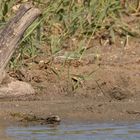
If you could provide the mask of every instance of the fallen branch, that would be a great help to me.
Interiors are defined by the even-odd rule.
[[[41,13],[39,9],[32,7],[32,5],[28,4],[24,4],[26,5],[22,5],[17,12],[17,14],[11,19],[0,33],[0,84],[3,78],[3,74],[7,65],[13,54],[18,46],[19,42],[23,36],[24,33],[29,26],[39,17]]]

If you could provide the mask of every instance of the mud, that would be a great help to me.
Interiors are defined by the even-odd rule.
[[[47,53],[47,56],[42,53],[33,58],[24,58],[22,67],[17,70],[9,70],[8,72],[9,76],[19,81],[16,81],[4,79],[3,83],[0,88],[0,92],[2,95],[0,99],[0,117],[2,121],[16,123],[20,119],[10,114],[23,114],[26,116],[34,115],[38,118],[45,118],[51,115],[58,115],[62,121],[68,120],[75,121],[98,121],[102,122],[107,121],[140,121],[140,44],[139,38],[129,38],[126,43],[124,37],[117,37],[115,44],[108,44],[106,38],[102,39],[102,42],[97,40],[91,41],[89,46],[82,57],[82,59],[74,58],[69,58],[66,62],[65,54],[69,49],[63,50],[55,56],[49,56],[49,47],[45,45],[41,47],[42,51]],[[125,19],[133,27],[139,18],[140,17]]]
[[[107,48],[100,48],[100,55],[101,59],[87,62],[87,57],[81,61],[73,60],[69,62],[64,66],[62,66],[62,62],[54,60],[51,64],[48,62],[44,62],[48,59],[46,58],[43,59],[44,63],[42,67],[35,61],[30,68],[23,68],[16,73],[13,71],[8,74],[19,80],[29,82],[34,88],[36,92],[35,94],[19,96],[5,97],[0,100],[0,109],[1,111],[0,116],[3,120],[7,121],[18,122],[19,118],[14,117],[11,115],[12,113],[23,114],[27,116],[33,115],[37,117],[47,117],[51,115],[59,115],[62,121],[68,120],[75,121],[97,121],[101,122],[108,121],[140,121],[140,58],[139,59],[140,53],[139,45],[135,42],[135,47],[129,47],[125,49],[123,55],[117,50],[121,49],[117,47],[113,49]],[[42,59],[38,60],[42,62]]]

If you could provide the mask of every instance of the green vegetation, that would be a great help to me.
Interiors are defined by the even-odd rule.
[[[45,0],[32,0],[33,4],[40,8],[43,14],[37,21],[35,21],[27,31],[20,44],[20,47],[18,51],[12,59],[10,65],[11,68],[16,68],[22,65],[25,58],[28,59],[28,58],[32,59],[40,53],[44,53],[50,57],[54,56],[58,53],[65,49],[70,51],[68,53],[64,54],[64,58],[71,59],[75,58],[81,60],[81,59],[87,48],[92,47],[90,43],[98,38],[100,39],[104,37],[108,39],[108,43],[113,44],[116,40],[116,35],[119,35],[127,40],[128,36],[136,37],[140,35],[136,31],[131,29],[128,24],[127,25],[123,19],[123,15],[125,15],[137,12],[137,0],[130,1],[126,3],[127,8],[123,8],[120,4],[120,0]],[[1,12],[0,10],[0,29],[4,26],[10,17],[14,15],[12,8],[16,5],[24,3],[24,0],[2,0],[0,3]],[[41,45],[45,45],[49,47],[48,52],[41,52]]]

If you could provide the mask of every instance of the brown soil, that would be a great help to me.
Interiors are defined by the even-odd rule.
[[[25,65],[21,69],[14,71],[9,71],[9,75],[21,81],[29,82],[34,88],[37,94],[9,97],[4,95],[0,100],[0,118],[3,120],[15,122],[20,119],[17,117],[10,114],[23,114],[28,116],[29,114],[34,115],[38,117],[44,117],[52,115],[59,115],[62,121],[66,120],[77,121],[132,121],[136,120],[140,121],[140,45],[139,47],[140,42],[139,39],[130,38],[125,46],[122,43],[123,39],[119,38],[118,39],[115,44],[109,45],[105,43],[107,40],[103,40],[103,45],[98,42],[91,42],[91,47],[89,47],[80,61],[75,59],[69,60],[65,62],[65,60],[63,52],[52,58],[41,54],[33,59],[25,59]],[[45,46],[41,49],[44,51],[48,51],[48,47]]]

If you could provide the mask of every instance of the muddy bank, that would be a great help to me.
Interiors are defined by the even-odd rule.
[[[79,81],[81,82],[75,90],[73,90],[73,86],[71,82],[67,86],[67,81],[63,75],[62,79],[64,80],[59,80],[56,78],[51,81],[39,82],[37,83],[33,82],[32,84],[37,90],[36,85],[42,87],[40,92],[35,93],[37,94],[14,97],[4,98],[0,100],[0,108],[1,112],[0,115],[4,120],[14,122],[21,122],[22,115],[26,116],[32,115],[41,118],[45,118],[52,115],[58,115],[61,119],[61,121],[91,121],[95,122],[118,121],[140,121],[140,85],[139,87],[140,79],[139,75],[140,73],[140,68],[139,63],[136,62],[132,64],[123,65],[119,64],[109,65],[103,65],[94,73],[90,79],[83,81]],[[83,73],[98,68],[98,65],[92,64],[91,65],[79,66],[79,68],[73,68],[73,72],[80,70]],[[19,114],[20,117],[16,116],[10,114]]]
[[[49,59],[48,56],[40,55],[31,60],[32,59],[25,59],[25,62],[23,61],[24,66],[17,70],[9,70],[9,75],[17,80],[26,82],[30,84],[34,87],[35,94],[30,94],[26,95],[20,94],[12,94],[15,96],[7,96],[10,94],[1,97],[0,102],[0,116],[3,120],[7,121],[18,122],[20,118],[11,116],[12,113],[28,115],[33,115],[39,117],[47,117],[51,115],[59,115],[62,121],[68,120],[79,121],[136,121],[140,121],[140,56],[139,39],[131,39],[129,43],[130,44],[124,47],[117,43],[112,46],[98,46],[96,43],[93,47],[88,49],[82,59],[80,60],[73,59],[66,62],[63,58],[63,54],[58,55],[53,58]],[[27,90],[26,86],[22,86],[22,90],[26,89]],[[95,50],[98,50],[98,52],[95,56]],[[7,83],[4,83],[6,89]]]
[[[139,57],[140,51],[136,46],[135,52],[130,59],[131,52],[130,50],[125,53],[120,60],[119,56],[120,52],[115,51],[115,57],[113,57],[114,51],[110,51],[105,57],[106,52],[102,54],[102,60],[91,61],[87,64],[85,64],[85,61],[79,62],[72,61],[68,70],[66,65],[62,70],[61,62],[54,62],[53,67],[59,72],[59,76],[55,73],[50,70],[50,67],[40,67],[38,63],[34,63],[30,69],[22,69],[15,73],[9,72],[10,75],[19,80],[29,82],[34,88],[37,94],[9,97],[8,96],[0,98],[0,116],[3,120],[13,122],[18,122],[21,118],[12,116],[13,113],[23,115],[33,115],[39,117],[47,117],[51,115],[59,115],[62,121],[68,120],[75,121],[97,121],[101,122],[110,121],[140,121],[140,62]],[[68,71],[70,72],[69,76],[67,73]]]
[[[8,101],[0,103],[1,114],[0,115],[4,120],[4,121],[17,122],[21,123],[22,117],[22,115],[26,116],[33,115],[37,117],[45,118],[51,115],[58,115],[61,119],[62,122],[69,121],[80,121],[78,122],[85,121],[101,122],[124,121],[124,122],[131,121],[140,121],[140,108],[139,110],[140,102],[138,101],[133,101],[133,100],[122,102],[118,102],[114,101],[110,102],[99,102],[88,99],[83,99],[77,98],[73,99],[68,99],[64,97],[64,98],[57,100],[47,101],[16,101],[8,102]],[[17,115],[13,116],[14,113],[19,115]],[[33,123],[38,124],[38,121]],[[31,122],[26,122],[29,123]]]

